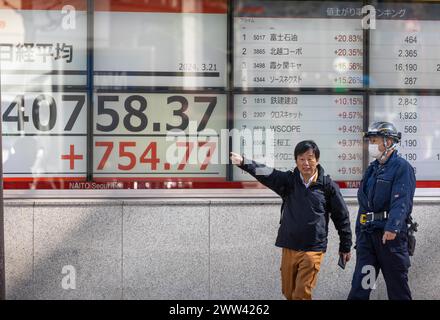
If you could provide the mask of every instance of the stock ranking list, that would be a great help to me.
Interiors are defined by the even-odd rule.
[[[240,88],[256,88],[329,87],[360,88],[363,84],[363,32],[361,26],[359,5],[354,3],[321,2],[311,1],[303,2],[241,1],[234,15],[234,86]]]
[[[362,173],[362,139],[363,97],[356,95],[274,95],[257,94],[253,95],[236,95],[234,99],[234,127],[244,131],[249,130],[251,134],[244,134],[232,143],[236,149],[248,158],[263,162],[273,159],[273,167],[282,170],[291,170],[295,164],[294,153],[295,145],[302,140],[311,139],[317,143],[321,151],[320,161],[324,168],[335,180],[346,181],[348,186],[352,182],[359,181]],[[234,179],[243,181],[252,179],[248,175],[238,168],[234,168]],[[266,135],[267,131],[271,131],[274,135]]]
[[[370,115],[373,120],[389,121],[395,124],[397,128],[402,134],[402,139],[398,149],[401,156],[410,162],[415,167],[417,180],[440,180],[440,124],[439,120],[440,116],[440,97],[436,96],[394,95],[376,95],[370,97]]]
[[[370,31],[370,86],[374,88],[403,88],[426,89],[440,89],[440,37],[438,31],[440,27],[440,4],[415,4],[389,3],[377,5],[377,15],[376,28]]]

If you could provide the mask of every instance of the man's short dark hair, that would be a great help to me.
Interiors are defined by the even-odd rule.
[[[306,141],[302,141],[297,144],[294,151],[295,160],[297,160],[297,157],[302,154],[310,150],[312,150],[314,154],[316,159],[318,160],[320,156],[320,151],[316,143],[312,140],[304,140]]]

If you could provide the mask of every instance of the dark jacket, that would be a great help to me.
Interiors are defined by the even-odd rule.
[[[367,169],[362,179],[358,192],[359,211],[356,223],[356,236],[361,230],[368,229],[380,229],[397,233],[401,232],[406,232],[407,228],[406,220],[412,211],[413,201],[416,185],[416,180],[414,170],[410,163],[401,157],[394,151],[390,156],[385,163],[381,165],[377,160],[373,161]],[[368,212],[381,212],[386,210],[389,214],[389,218],[385,220],[379,220],[370,222],[361,228],[360,219],[359,215]]]
[[[296,168],[292,171],[285,172],[270,168],[262,164],[246,159],[239,167],[252,175],[260,182],[283,198],[282,217],[275,246],[301,251],[326,251],[327,243],[329,216],[333,221],[340,237],[339,252],[349,252],[352,244],[352,237],[348,210],[336,183],[332,181],[329,176],[324,177],[324,169],[318,164],[318,176],[317,181],[306,188],[301,179],[299,170]]]

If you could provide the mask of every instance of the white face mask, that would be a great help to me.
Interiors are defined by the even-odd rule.
[[[370,143],[368,146],[368,151],[370,156],[376,159],[379,159],[382,155],[384,153],[379,150],[379,146],[378,144],[374,144]]]

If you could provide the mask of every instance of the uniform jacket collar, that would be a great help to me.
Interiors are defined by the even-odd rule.
[[[372,164],[377,167],[378,166],[383,165],[381,166],[385,166],[391,162],[398,157],[398,155],[397,150],[394,150],[387,160],[382,164],[376,159],[377,160],[374,160]]]

